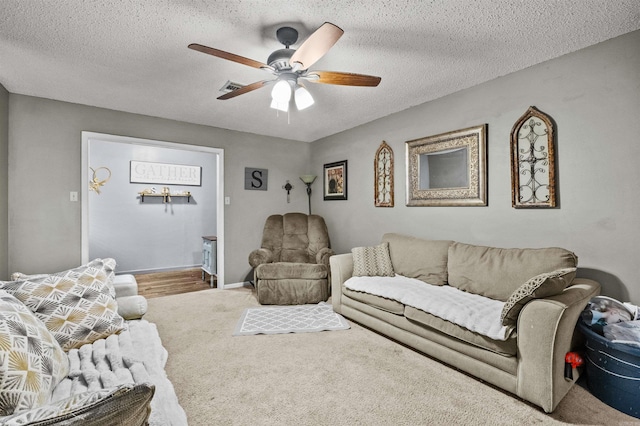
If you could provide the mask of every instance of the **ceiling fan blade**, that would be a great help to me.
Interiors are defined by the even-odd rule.
[[[306,76],[304,78],[311,82],[317,83],[339,85],[376,87],[381,81],[381,77],[360,74],[328,71],[312,71]]]
[[[273,70],[273,68],[268,65],[255,60],[244,57],[238,55],[202,45],[196,43],[188,44],[188,48],[204,53],[224,59],[239,63],[245,65],[256,68],[261,69]]]
[[[338,40],[344,33],[342,29],[331,23],[326,22],[307,38],[291,57],[289,62],[292,66],[299,64],[297,69],[302,70],[307,69],[328,52],[328,51]]]
[[[250,84],[239,89],[234,90],[218,97],[217,100],[226,100],[252,91],[258,89],[262,87],[268,83],[270,83],[270,80],[263,80]]]

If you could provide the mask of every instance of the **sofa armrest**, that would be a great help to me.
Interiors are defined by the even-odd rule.
[[[137,282],[134,276],[130,274],[123,274],[121,275],[117,275],[114,277],[113,284],[115,291],[116,298],[129,296],[133,296],[138,294],[138,287]]]
[[[331,293],[332,305],[335,312],[341,313],[341,306],[342,286],[344,282],[352,276],[353,272],[353,258],[351,253],[342,254],[331,256],[329,260],[330,264],[331,284]]]
[[[547,412],[551,412],[570,389],[578,375],[574,373],[574,380],[565,380],[564,375],[564,361],[566,353],[575,349],[574,334],[578,333],[576,325],[581,313],[591,298],[600,293],[600,284],[592,280],[577,277],[572,284],[559,295],[541,299],[535,299],[525,305],[519,315],[517,328],[518,336],[518,366],[517,395],[540,406]]]
[[[126,320],[134,320],[142,318],[147,311],[148,306],[147,301],[145,297],[140,295],[134,295],[128,296],[119,297],[116,299],[118,306],[118,314]]]
[[[272,263],[274,260],[274,255],[272,251],[268,249],[264,248],[253,250],[250,254],[248,259],[249,263],[252,268],[256,268],[258,265],[266,263]]]

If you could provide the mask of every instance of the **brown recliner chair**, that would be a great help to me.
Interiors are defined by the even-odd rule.
[[[264,304],[292,305],[317,303],[328,300],[330,294],[329,269],[329,257],[335,253],[330,248],[328,232],[323,218],[317,215],[308,215],[301,213],[289,213],[282,215],[272,215],[267,218],[263,233],[261,248],[250,252],[249,263],[254,268],[254,283],[259,303]]]

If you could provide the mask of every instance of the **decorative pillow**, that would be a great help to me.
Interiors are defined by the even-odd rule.
[[[371,247],[357,247],[352,249],[353,259],[354,265],[353,276],[396,276],[391,261],[389,251],[389,244],[385,241],[384,243]]]
[[[2,426],[27,425],[32,426],[57,424],[85,426],[122,425],[136,425],[147,424],[150,412],[150,403],[155,391],[155,386],[147,383],[137,384],[127,384],[112,388],[103,389],[98,391],[80,393],[59,401],[54,402],[2,419]]]
[[[112,297],[116,297],[115,287],[113,284],[115,277],[116,260],[110,258],[103,259],[95,259],[86,265],[80,267],[99,267],[102,265],[104,265],[107,276],[107,282],[109,287],[109,291]],[[32,275],[26,274],[20,272],[16,272],[11,275],[11,280],[15,281],[20,280],[24,280],[28,279],[33,280],[41,278],[45,278],[52,274],[36,274]]]
[[[91,343],[98,339],[117,333],[125,328],[124,320],[117,312],[117,303],[111,292],[112,284],[109,277],[115,263],[112,259],[97,259],[92,262],[77,268],[39,278],[0,283],[0,287],[13,295],[27,306],[50,330],[64,351]]]
[[[12,295],[0,289],[0,417],[23,411],[48,403],[53,389],[68,374],[69,368],[67,357],[54,337],[27,307]]]
[[[543,273],[532,278],[527,281],[511,294],[504,306],[501,315],[502,324],[506,326],[516,325],[519,313],[526,303],[533,299],[552,296],[560,293],[570,284],[575,277],[576,273],[576,268],[564,268],[548,273]]]

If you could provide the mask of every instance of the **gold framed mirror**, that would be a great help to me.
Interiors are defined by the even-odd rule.
[[[376,207],[394,207],[394,160],[392,148],[384,141],[383,141],[376,152],[374,162],[374,194]]]
[[[418,139],[406,142],[407,180],[407,206],[487,206],[487,169],[486,164],[487,124],[477,126]]]
[[[526,112],[514,125],[511,132],[511,165],[512,207],[517,208],[551,208],[556,207],[555,154],[554,146],[555,128],[552,118],[532,106]]]

